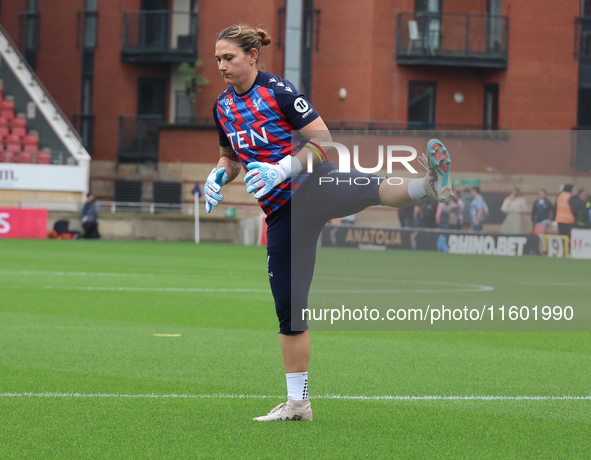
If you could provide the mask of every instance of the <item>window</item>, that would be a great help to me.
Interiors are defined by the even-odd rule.
[[[579,88],[578,99],[578,116],[577,125],[581,127],[585,127],[587,129],[591,129],[591,87],[585,87],[583,86]]]
[[[442,0],[415,0],[415,11],[421,13],[416,15],[419,21],[419,29],[424,34],[428,33],[428,45],[431,52],[432,53],[440,47],[441,20],[440,14],[442,10]],[[423,43],[426,44],[426,39]]]
[[[114,180],[114,188],[115,194],[114,200],[115,202],[138,203],[142,201],[142,180]]]
[[[96,10],[96,0],[85,0],[84,20],[84,24],[83,47],[87,50],[96,48],[96,44],[97,20],[98,18]]]
[[[409,82],[408,113],[408,129],[434,129],[435,125],[435,109],[436,83],[432,82]]]
[[[442,12],[442,0],[415,0],[415,11],[438,12]]]
[[[582,0],[582,14],[581,14],[583,18],[591,18],[591,0]]]
[[[310,99],[311,95],[312,64],[314,25],[314,17],[315,11],[313,5],[313,0],[304,0],[302,26],[302,44],[301,75],[301,84],[299,90]]]
[[[499,88],[498,84],[488,84],[484,86],[484,106],[483,129],[488,130],[498,130],[498,96]]]
[[[80,113],[74,115],[76,126],[82,138],[84,146],[88,152],[93,153],[94,126],[93,99],[94,60],[97,43],[97,29],[98,13],[96,10],[96,0],[84,0],[84,10],[78,12],[78,26],[80,31],[80,24],[82,21],[82,64],[81,87]],[[78,37],[76,47],[79,48],[79,39]]]
[[[34,71],[36,68],[36,58],[39,46],[39,26],[40,16],[37,10],[37,0],[27,0],[27,10],[23,12],[19,12],[19,48],[24,51],[24,55],[25,59]]]

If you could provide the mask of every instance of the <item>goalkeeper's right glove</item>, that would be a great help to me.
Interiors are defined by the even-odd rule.
[[[211,210],[212,206],[217,207],[219,202],[223,200],[223,195],[220,193],[221,187],[227,183],[229,179],[225,171],[225,167],[218,169],[214,168],[209,175],[204,186],[205,202],[205,209],[208,214]]]

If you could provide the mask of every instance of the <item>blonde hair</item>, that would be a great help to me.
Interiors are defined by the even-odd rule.
[[[229,41],[237,45],[245,53],[249,53],[251,49],[256,49],[260,54],[260,48],[269,45],[271,42],[271,37],[268,32],[260,28],[253,28],[246,24],[237,24],[229,27],[220,32],[217,38],[216,42],[223,40]]]
[[[514,188],[510,195],[508,197],[510,201],[514,201],[515,200],[519,197],[521,197],[523,196],[519,188]]]

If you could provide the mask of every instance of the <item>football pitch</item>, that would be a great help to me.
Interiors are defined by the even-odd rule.
[[[136,459],[365,458],[591,459],[591,332],[483,332],[391,331],[313,332],[310,387],[314,422],[252,422],[285,399],[286,390],[273,303],[269,288],[265,248],[232,245],[128,241],[48,241],[0,240],[0,459]],[[396,304],[426,303],[469,304],[568,305],[589,308],[590,261],[524,257],[466,256],[429,252],[387,251],[397,269],[397,285],[404,283],[411,288],[390,294]],[[375,276],[367,265],[375,253],[348,249],[320,248],[319,270],[344,277],[344,260],[352,260],[365,277]],[[435,292],[423,279],[451,285],[459,283],[490,286],[491,290],[470,292]]]

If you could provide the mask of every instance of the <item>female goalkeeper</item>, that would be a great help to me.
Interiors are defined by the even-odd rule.
[[[323,120],[303,94],[290,82],[275,75],[257,70],[257,64],[261,48],[272,43],[267,31],[243,25],[234,25],[222,31],[217,38],[215,52],[219,70],[228,87],[217,99],[213,108],[213,115],[219,132],[220,160],[208,177],[205,186],[206,212],[223,200],[222,187],[237,177],[241,168],[247,171],[245,178],[248,193],[253,193],[267,217],[267,261],[270,283],[279,322],[280,341],[287,383],[287,402],[279,405],[266,415],[254,419],[259,421],[282,420],[312,420],[312,411],[308,396],[308,368],[310,357],[310,338],[306,321],[302,319],[313,275],[317,239],[325,223],[331,219],[356,213],[370,206],[379,204],[394,207],[405,207],[428,196],[447,202],[452,194],[449,174],[450,156],[441,142],[432,139],[428,145],[428,175],[419,179],[405,179],[393,186],[381,178],[353,170],[349,173],[341,173],[333,163],[319,159],[315,152],[311,157],[316,161],[313,174],[303,171],[311,150],[317,151],[322,142],[331,142],[331,136]],[[298,150],[292,147],[292,131],[303,139]],[[313,178],[330,174],[336,181],[321,184]],[[360,186],[349,180],[362,177],[370,185]]]

